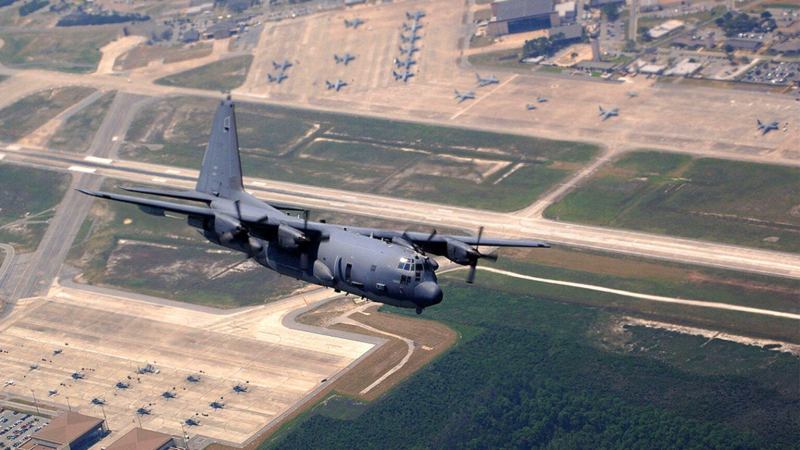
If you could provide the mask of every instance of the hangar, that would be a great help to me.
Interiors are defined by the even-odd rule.
[[[166,450],[175,446],[174,438],[170,435],[138,427],[132,429],[120,438],[115,441],[106,448],[106,450]]]
[[[494,36],[551,28],[560,25],[559,14],[555,7],[554,0],[499,0],[491,3],[492,18],[487,26],[487,33]]]
[[[69,411],[62,414],[53,419],[46,427],[31,436],[31,438],[19,447],[23,450],[85,450],[92,446],[106,435],[107,431],[104,420]]]

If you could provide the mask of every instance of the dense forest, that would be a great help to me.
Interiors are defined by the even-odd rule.
[[[590,341],[589,333],[611,316],[595,309],[451,284],[447,286],[448,300],[425,314],[444,321],[464,332],[465,339],[451,351],[362,412],[355,420],[341,420],[314,412],[277,442],[266,443],[277,448],[382,448],[790,448],[800,443],[800,402],[795,381],[800,366],[796,357],[730,343],[717,343],[701,349],[703,339],[664,332],[657,341],[675,341],[730,364],[729,370],[709,361],[719,373],[700,373],[680,368],[645,351],[631,352],[605,349]],[[684,354],[675,359],[686,362]],[[786,383],[786,389],[775,389]]]

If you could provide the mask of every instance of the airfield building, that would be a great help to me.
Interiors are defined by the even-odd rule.
[[[175,447],[175,442],[172,436],[162,433],[148,430],[141,428],[134,428],[108,446],[105,450],[166,450]]]
[[[21,450],[85,450],[95,444],[107,434],[104,420],[84,415],[71,411],[62,414],[53,419],[48,425],[38,432],[20,446]]]
[[[559,13],[556,9],[554,0],[496,0],[491,5],[492,16],[487,27],[487,34],[494,36],[546,29],[560,25]]]

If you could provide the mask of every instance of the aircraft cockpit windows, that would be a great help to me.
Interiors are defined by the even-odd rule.
[[[401,270],[407,271],[411,271],[414,270],[414,264],[411,259],[403,257],[398,264],[397,268]]]

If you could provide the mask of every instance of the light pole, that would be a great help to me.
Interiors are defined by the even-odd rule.
[[[37,399],[35,393],[33,389],[30,389],[31,393],[32,393],[35,407],[36,407],[37,415],[41,415]]]

